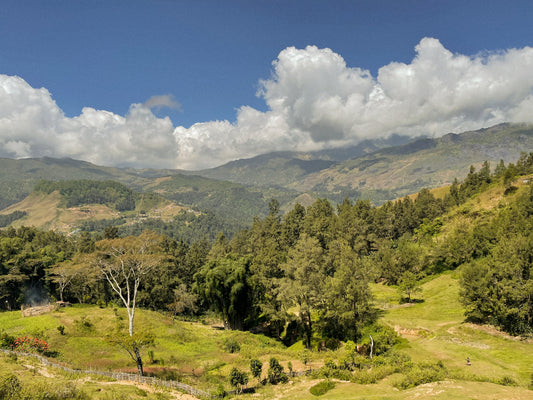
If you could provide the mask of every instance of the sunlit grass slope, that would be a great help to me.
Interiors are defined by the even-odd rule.
[[[398,390],[394,385],[405,376],[401,373],[393,374],[375,384],[364,385],[338,381],[335,388],[323,395],[321,399],[464,399],[533,399],[533,392],[527,388],[530,383],[533,366],[533,342],[503,334],[492,327],[480,326],[464,322],[463,308],[458,299],[459,288],[457,272],[443,274],[424,283],[413,304],[399,304],[396,288],[380,285],[373,285],[377,306],[382,309],[381,321],[395,329],[405,340],[399,351],[408,354],[414,362],[442,362],[451,375],[446,381],[429,383],[405,390]],[[297,371],[303,369],[297,347],[288,349],[275,340],[246,332],[233,332],[222,330],[208,323],[177,321],[156,312],[139,310],[135,321],[136,327],[154,333],[153,363],[145,352],[145,364],[148,371],[155,372],[167,367],[173,374],[173,378],[207,390],[215,390],[221,383],[229,390],[228,375],[233,366],[248,372],[250,358],[258,358],[264,363],[263,372],[265,376],[270,356],[277,357],[286,368],[289,360]],[[94,306],[76,306],[39,316],[23,318],[19,311],[0,313],[0,328],[12,335],[30,335],[43,336],[50,344],[51,349],[59,352],[57,360],[78,368],[86,368],[135,371],[135,365],[121,349],[106,342],[105,337],[115,331],[117,324],[125,324],[127,318],[124,309],[109,307],[100,309]],[[302,376],[285,385],[260,387],[256,394],[242,395],[244,399],[315,399],[308,389],[321,380]],[[343,352],[342,348],[338,351],[313,353],[312,368],[320,367],[326,359],[341,360]],[[229,340],[239,343],[240,351],[232,354],[224,347]],[[507,380],[512,384],[505,386],[493,383]],[[65,336],[56,328],[60,325],[65,326]],[[54,379],[67,380],[53,372]],[[20,362],[9,367],[21,369]],[[471,362],[470,366],[466,365],[467,356]],[[257,384],[252,378],[250,384]]]

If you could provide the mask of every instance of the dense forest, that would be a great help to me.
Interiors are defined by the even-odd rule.
[[[157,261],[157,273],[146,274],[139,285],[138,306],[193,317],[211,310],[219,314],[228,328],[261,332],[290,344],[301,339],[307,347],[316,346],[316,337],[329,343],[341,340],[359,340],[365,329],[374,325],[378,315],[368,283],[373,282],[396,286],[406,302],[419,301],[418,289],[425,277],[456,269],[461,275],[461,300],[467,309],[465,317],[474,322],[493,324],[515,336],[533,332],[533,185],[529,185],[528,174],[533,174],[533,153],[523,154],[515,164],[498,164],[494,171],[487,162],[477,171],[473,166],[463,182],[454,181],[443,196],[436,197],[430,190],[424,189],[417,194],[376,207],[366,200],[348,201],[333,206],[327,199],[319,199],[307,208],[297,204],[283,215],[276,200],[270,202],[266,218],[255,218],[251,226],[230,236],[220,233],[215,241],[200,237],[191,242],[158,233],[120,232],[116,227],[107,226],[101,236],[84,232],[68,237],[51,231],[45,232],[30,228],[5,228],[0,231],[0,308],[6,310],[52,298],[82,303],[100,303],[117,302],[116,295],[95,265],[110,255],[110,249],[135,248],[143,238],[149,238],[151,245],[142,255]],[[482,207],[482,194],[491,190],[500,190],[502,194],[496,206]],[[97,193],[111,193],[101,201],[113,202],[114,186],[103,182]],[[76,192],[72,187],[71,199],[89,195]],[[51,190],[44,183],[39,190]]]

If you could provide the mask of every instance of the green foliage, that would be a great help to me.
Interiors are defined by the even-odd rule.
[[[327,337],[343,340],[356,340],[360,337],[362,328],[369,323],[375,320],[377,314],[372,304],[372,295],[368,284],[370,274],[367,267],[362,260],[346,241],[334,241],[330,246],[330,256],[333,260],[333,264],[335,271],[332,277],[326,277],[326,286],[324,294],[325,301],[320,308],[320,323],[322,334]]]
[[[19,379],[13,374],[9,374],[0,380],[0,398],[3,399],[10,400],[21,399],[22,385]]]
[[[89,396],[83,391],[78,388],[74,383],[70,382],[62,385],[42,383],[36,383],[23,385],[19,378],[13,374],[8,374],[0,378],[0,399],[11,400],[24,400],[28,399],[37,400],[88,400]]]
[[[224,258],[209,262],[203,266],[195,276],[198,294],[206,301],[217,311],[221,313],[224,321],[231,329],[245,329],[248,325],[255,312],[254,307],[250,307],[251,293],[251,288],[249,282],[249,277],[250,273],[248,260],[244,258],[236,258],[232,256],[228,256]]]
[[[11,224],[12,222],[17,220],[27,215],[28,214],[24,211],[15,211],[9,214],[1,215],[0,216],[0,228],[6,227],[7,226]]]
[[[238,392],[242,392],[242,386],[247,384],[248,382],[248,378],[247,374],[234,367],[230,372],[229,377],[229,379],[230,385],[236,388]]]
[[[280,287],[280,296],[283,302],[289,306],[297,306],[299,319],[301,324],[304,328],[306,347],[310,348],[313,331],[313,326],[312,315],[318,308],[322,301],[325,287],[324,276],[324,252],[320,244],[319,240],[304,233],[293,249],[289,250],[286,264],[282,267],[285,271],[285,279],[282,280]]]
[[[285,373],[283,367],[275,357],[271,357],[269,361],[269,368],[267,372],[267,382],[274,385],[280,383],[285,383],[288,381],[288,377]]]
[[[350,378],[350,381],[355,383],[362,384],[374,384],[391,375],[397,372],[402,372],[399,369],[391,365],[382,365],[380,366],[374,366],[370,369],[365,368],[356,370]]]
[[[74,324],[77,330],[81,332],[90,332],[94,330],[94,326],[92,322],[85,316],[83,316],[79,319],[74,320]]]
[[[50,181],[41,181],[35,186],[35,190],[49,194],[56,190],[63,196],[66,208],[85,204],[105,204],[116,209],[118,211],[125,211],[135,209],[135,201],[137,196],[134,191],[119,183],[112,181],[94,181],[84,180],[76,181],[73,180],[69,181],[60,181],[56,182]]]
[[[393,385],[400,389],[406,389],[427,383],[445,380],[448,374],[448,372],[442,362],[432,363],[427,362],[421,363],[413,364],[406,374],[404,378],[398,381]]]
[[[332,381],[328,380],[324,380],[316,384],[309,389],[310,393],[315,396],[320,396],[335,388],[335,383]]]
[[[10,351],[14,345],[16,338],[15,336],[11,335],[6,332],[2,331],[0,331],[0,348],[5,349],[9,349]]]
[[[231,337],[227,337],[229,338],[225,338],[223,342],[223,349],[229,353],[237,353],[239,352],[241,348],[238,342],[235,338]]]
[[[407,296],[407,302],[411,303],[413,295],[422,291],[421,287],[420,276],[411,271],[407,270],[401,276],[399,280],[398,289],[399,292],[402,296],[405,295]]]
[[[505,386],[516,386],[518,385],[515,379],[507,375],[500,378],[496,381],[497,384]]]
[[[193,205],[200,210],[211,210],[226,218],[228,222],[239,222],[245,224],[250,224],[255,216],[267,216],[269,202],[272,196],[262,193],[262,191],[239,184],[226,181],[218,181],[198,176],[189,176],[178,174],[169,179],[158,184],[157,189],[167,192],[166,197],[182,204]],[[275,196],[288,200],[294,198],[295,194],[282,189],[275,189]]]
[[[347,381],[350,381],[354,376],[352,371],[345,369],[340,369],[335,366],[331,364],[328,366],[325,365],[318,369],[311,372],[311,377],[315,378],[336,379]]]
[[[223,385],[221,383],[217,388],[214,393],[214,396],[217,398],[225,398],[227,395],[227,393]]]
[[[394,330],[394,329],[385,325],[377,323],[375,323],[364,328],[361,343],[366,349],[366,355],[370,354],[371,341],[370,336],[372,337],[374,343],[373,350],[373,355],[376,356],[385,354],[389,351],[402,340]]]
[[[17,337],[13,344],[13,350],[18,352],[27,353],[44,353],[48,352],[49,348],[49,344],[41,339],[25,336],[23,337]]]
[[[252,374],[253,377],[257,379],[260,379],[261,376],[263,363],[260,360],[256,359],[251,359],[250,362],[250,370]]]
[[[491,245],[487,247],[486,256],[482,258],[478,258],[463,266],[461,272],[461,299],[466,308],[466,314],[468,318],[474,321],[491,323],[512,334],[525,334],[533,332],[533,280],[532,265],[533,255],[532,251],[533,237],[531,233],[533,228],[533,186],[519,196],[512,206],[504,210],[489,224],[485,230],[490,233]]]

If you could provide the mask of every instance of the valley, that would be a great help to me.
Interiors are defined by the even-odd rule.
[[[6,225],[0,231],[0,347],[7,352],[0,354],[0,393],[16,386],[19,396],[49,393],[49,398],[61,398],[60,391],[75,399],[143,398],[164,399],[211,398],[225,396],[272,399],[362,399],[376,397],[387,399],[436,398],[533,399],[532,300],[533,153],[522,152],[515,161],[472,165],[461,181],[429,188],[376,205],[369,200],[344,198],[339,203],[312,190],[301,192],[284,188],[251,186],[166,171],[114,171],[130,184],[109,178],[110,173],[89,177],[75,160],[44,160],[56,168],[62,163],[77,171],[77,179],[38,179],[28,169],[20,176],[20,188],[36,179],[31,194],[1,210]],[[418,155],[441,146],[427,141],[385,150],[364,158],[349,160],[359,170],[376,171],[386,154]],[[184,383],[200,391],[184,394],[153,380],[146,384],[133,381],[135,374]],[[51,302],[50,312],[23,318],[19,308]],[[96,376],[86,370],[133,374],[128,378]],[[69,371],[41,364],[25,352],[40,355]],[[519,138],[527,137],[523,127],[513,127]],[[509,126],[492,129],[512,136]],[[333,163],[324,170],[310,172],[309,177],[333,169]],[[30,161],[45,171],[43,161]],[[267,211],[252,215],[259,205]]]

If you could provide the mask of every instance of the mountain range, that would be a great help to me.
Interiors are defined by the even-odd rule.
[[[27,205],[32,203],[32,211],[40,204],[54,209],[39,212],[58,213],[55,209],[66,203],[57,198],[39,201],[33,189],[41,181],[64,181],[73,180],[117,182],[138,193],[155,193],[176,206],[175,210],[193,209],[197,214],[209,212],[217,216],[221,226],[232,226],[235,230],[250,224],[254,217],[266,215],[271,198],[278,200],[283,211],[289,209],[297,202],[305,206],[310,204],[317,198],[327,198],[333,202],[341,202],[345,197],[369,199],[376,205],[417,192],[423,188],[435,188],[450,184],[455,178],[462,180],[472,166],[479,168],[484,161],[489,161],[493,167],[502,160],[507,164],[516,161],[522,152],[533,152],[533,125],[519,124],[501,124],[488,128],[456,134],[450,133],[438,138],[419,138],[412,140],[397,135],[385,140],[369,140],[352,147],[311,152],[280,152],[265,154],[253,158],[233,161],[212,169],[196,171],[120,168],[98,166],[88,162],[69,159],[40,158],[26,159],[0,159],[0,216],[22,211],[27,213],[20,222],[32,223]],[[149,213],[145,205],[136,205],[136,211]],[[31,199],[20,203],[31,194]]]

